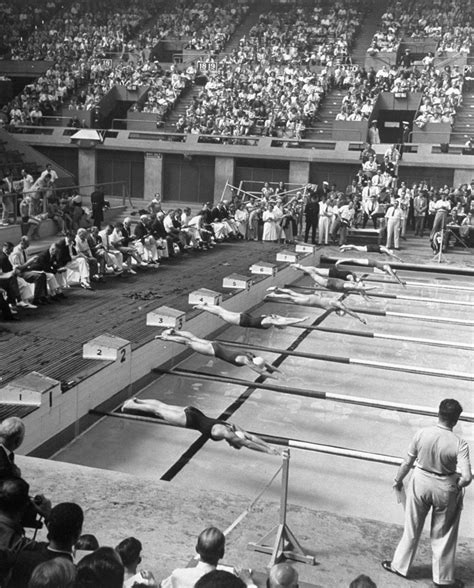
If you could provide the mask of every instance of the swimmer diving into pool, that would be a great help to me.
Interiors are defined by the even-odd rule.
[[[392,269],[389,264],[368,258],[344,258],[337,261],[335,265],[338,266],[343,264],[354,265],[360,265],[360,266],[377,268],[378,270],[382,271],[389,276],[395,279],[398,283],[404,287],[407,285],[400,279],[396,273],[396,270]]]
[[[280,329],[303,322],[309,318],[307,316],[300,318],[284,317],[279,315],[273,314],[257,316],[252,316],[247,313],[240,313],[227,310],[220,306],[211,304],[197,304],[193,309],[204,310],[219,317],[226,322],[230,324],[250,328],[267,329],[273,326]]]
[[[246,366],[263,376],[270,378],[278,379],[274,372],[280,372],[282,371],[271,365],[263,358],[247,351],[232,349],[217,341],[211,341],[200,338],[187,331],[176,331],[173,329],[167,329],[154,338],[186,345],[196,352],[201,354],[218,358],[237,366]]]
[[[302,271],[308,275],[315,281],[319,278],[333,278],[350,282],[361,282],[361,278],[354,272],[347,270],[342,270],[334,264],[327,268],[323,268],[312,266],[303,266],[302,264],[294,263],[290,267]]]
[[[122,405],[121,412],[126,413],[144,413],[163,420],[175,426],[196,430],[206,437],[214,441],[224,440],[233,448],[239,450],[243,447],[260,452],[277,455],[282,453],[257,436],[245,431],[235,424],[219,419],[214,419],[207,416],[194,406],[181,407],[164,403],[154,399],[145,399],[131,398]]]
[[[367,287],[361,282],[347,281],[343,279],[331,277],[325,277],[316,272],[307,271],[306,267],[300,264],[291,264],[291,267],[309,274],[315,283],[322,287],[332,291],[339,292],[345,294],[358,294],[368,300],[367,291],[376,288],[374,287]]]
[[[363,323],[367,324],[366,320],[343,304],[342,300],[333,299],[315,294],[305,294],[299,293],[287,288],[271,287],[266,290],[270,293],[265,296],[265,300],[283,300],[291,302],[297,305],[311,306],[323,309],[327,311],[334,312],[339,316],[349,315]]]
[[[361,245],[346,244],[340,246],[340,251],[344,252],[353,250],[356,251],[368,253],[376,253],[385,254],[390,256],[403,263],[403,260],[395,254],[393,250],[386,247],[382,245],[373,245],[375,244]]]

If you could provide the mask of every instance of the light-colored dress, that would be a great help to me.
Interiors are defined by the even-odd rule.
[[[263,213],[262,219],[264,223],[262,241],[276,241],[278,238],[278,230],[276,221],[275,216],[273,212],[266,209]]]

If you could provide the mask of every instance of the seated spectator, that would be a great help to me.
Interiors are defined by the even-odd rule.
[[[31,269],[31,265],[36,261],[36,255],[28,259],[26,252],[29,246],[29,240],[25,235],[20,239],[20,243],[15,247],[8,241],[3,247],[4,259],[2,267],[7,266],[6,258],[8,258],[8,263],[11,270],[15,270],[25,281],[34,284],[34,296],[33,301],[34,305],[47,304],[47,277],[44,271],[35,271]]]
[[[196,546],[196,551],[199,556],[199,560],[196,566],[191,568],[178,568],[173,571],[170,576],[165,579],[161,582],[161,588],[182,588],[189,586],[194,586],[199,579],[212,571],[216,570],[217,565],[219,560],[223,558],[225,551],[225,538],[222,532],[218,529],[214,527],[209,527],[200,533]]]
[[[152,221],[148,215],[141,215],[139,221],[135,226],[133,236],[133,243],[139,254],[144,261],[150,265],[158,267],[161,257],[169,257],[168,253],[167,234],[161,221]],[[124,221],[124,228],[131,239],[131,218],[127,217]],[[164,213],[158,211],[155,218],[164,216]]]
[[[106,265],[112,265],[115,271],[118,269],[123,271],[124,267],[123,256],[121,252],[114,246],[111,240],[111,236],[114,230],[113,225],[109,224],[104,229],[98,232],[98,236],[100,237],[102,245],[107,255],[108,260]]]
[[[135,260],[136,264],[140,266],[146,266],[148,265],[134,248],[129,246],[130,242],[130,239],[127,232],[125,231],[123,223],[117,222],[110,236],[110,242],[114,248],[122,254],[124,262],[127,268],[128,273],[135,275],[136,273],[132,266],[132,260]]]
[[[77,231],[74,247],[77,257],[83,257],[85,260],[89,269],[89,278],[97,280],[101,279],[105,273],[105,259],[98,257],[96,258],[93,253],[88,238],[89,234],[87,229],[82,228]]]
[[[34,570],[40,563],[59,558],[65,558],[73,563],[73,548],[81,533],[84,517],[81,507],[74,503],[64,502],[53,507],[47,520],[48,542],[39,542],[26,549],[21,550],[17,555],[12,574],[11,582],[13,586],[26,586]]]
[[[32,573],[28,584],[28,588],[74,588],[76,576],[76,569],[73,563],[63,557],[57,557],[43,562],[36,566]]]
[[[124,582],[123,588],[133,588],[135,584],[150,586],[157,588],[157,585],[152,573],[150,572],[142,570],[137,573],[137,568],[141,561],[141,557],[142,545],[140,541],[133,537],[129,537],[120,542],[115,548],[121,559],[125,569]]]
[[[124,567],[118,554],[112,547],[101,547],[90,554],[86,555],[77,565],[76,588],[123,588],[124,578]]]

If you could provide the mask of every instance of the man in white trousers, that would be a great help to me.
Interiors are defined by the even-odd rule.
[[[454,577],[456,546],[460,519],[463,503],[464,488],[471,483],[472,477],[468,443],[452,432],[462,412],[462,407],[456,399],[443,399],[439,405],[437,425],[418,430],[409,446],[407,456],[400,466],[394,481],[394,489],[400,493],[403,488],[403,480],[414,465],[414,471],[408,487],[405,511],[405,522],[403,535],[391,561],[387,560],[382,562],[383,568],[387,571],[403,577],[407,577],[416,552],[426,516],[432,509],[430,532],[432,552],[432,570],[434,586],[446,586],[461,588],[465,586],[464,582]]]
[[[386,247],[389,248],[399,249],[399,244],[401,224],[403,213],[400,207],[400,203],[397,198],[388,208],[385,215],[387,234]]]

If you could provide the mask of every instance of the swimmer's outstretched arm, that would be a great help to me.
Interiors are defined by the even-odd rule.
[[[232,438],[226,438],[226,441],[232,446],[237,449],[245,447],[255,451],[276,455],[281,455],[281,451],[266,442],[256,435],[248,432],[233,424],[235,432],[233,434]],[[230,430],[229,435],[233,433]]]
[[[187,344],[203,342],[204,340],[187,331],[182,331],[176,332],[173,328],[169,328],[164,330],[160,335],[155,336],[155,339],[159,339],[183,344]]]
[[[384,253],[392,257],[402,263],[403,263],[403,260],[394,253],[393,250],[381,245],[380,248],[380,252],[383,253]]]
[[[337,310],[341,311],[341,313],[346,314],[358,320],[364,324],[365,324],[366,326],[367,322],[364,318],[360,316],[355,312],[351,310],[344,304],[340,301],[335,301],[334,303],[334,307],[337,313]]]
[[[282,373],[281,370],[273,366],[269,363],[263,358],[258,356],[252,358],[246,355],[245,355],[242,361],[241,365],[245,365],[251,369],[259,374],[268,378],[274,379],[278,379],[278,376],[274,373]]]
[[[203,310],[217,316],[223,320],[231,324],[238,325],[240,324],[240,318],[241,314],[239,313],[227,310],[220,306],[212,304],[198,304],[193,307],[194,309]]]
[[[383,271],[392,277],[401,285],[405,288],[407,287],[405,282],[401,280],[401,279],[397,274],[395,270],[391,268],[392,267],[388,264],[383,264],[383,268],[382,266]]]
[[[299,270],[308,275],[319,285],[325,287],[327,280],[327,275],[324,275],[324,272],[320,272],[317,267],[311,266],[305,266],[295,263],[297,264],[291,264],[292,268]]]

